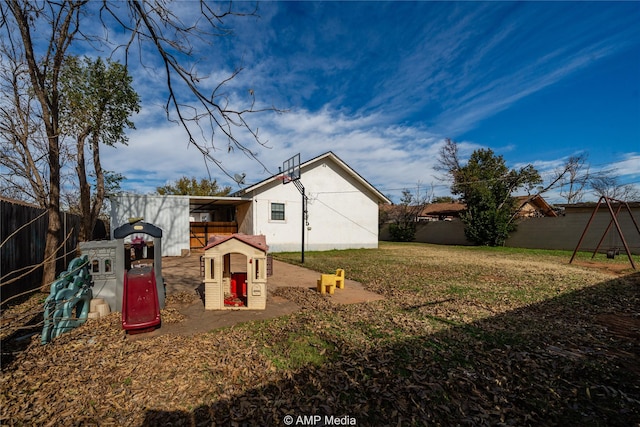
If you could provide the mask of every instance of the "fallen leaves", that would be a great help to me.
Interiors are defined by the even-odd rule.
[[[7,425],[85,424],[128,425],[281,425],[284,415],[322,414],[354,417],[360,425],[556,425],[560,424],[633,425],[640,422],[640,374],[629,367],[640,366],[640,347],[634,327],[640,317],[639,274],[616,279],[579,268],[531,259],[526,267],[521,259],[473,256],[466,251],[406,246],[407,250],[390,247],[322,261],[320,255],[308,254],[309,263],[325,263],[321,271],[343,266],[362,283],[386,295],[385,301],[348,305],[333,304],[330,297],[304,288],[279,288],[275,293],[302,306],[299,312],[276,319],[248,323],[192,336],[163,335],[141,340],[126,339],[117,313],[92,321],[42,346],[37,335],[24,340],[27,345],[7,364],[3,364],[0,385],[0,423]],[[162,322],[182,321],[180,308],[193,301],[194,294],[169,295]]]

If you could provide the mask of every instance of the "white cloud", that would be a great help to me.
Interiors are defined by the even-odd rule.
[[[612,170],[618,176],[624,181],[635,180],[640,178],[640,153],[627,153],[622,160],[616,161],[609,165],[607,168]]]
[[[303,110],[285,114],[256,117],[255,125],[259,127],[264,138],[269,140],[269,148],[253,147],[259,160],[264,163],[268,171],[255,161],[238,151],[228,152],[222,149],[211,153],[231,173],[247,173],[246,183],[258,182],[276,172],[284,160],[297,153],[301,153],[302,162],[331,150],[370,182],[386,194],[397,195],[404,188],[435,183],[433,167],[442,140],[425,129],[403,126],[393,126],[379,125],[375,116],[360,116],[350,117],[341,112],[325,108],[316,113]],[[185,131],[177,125],[164,125],[153,128],[141,128],[131,133],[129,145],[114,149],[105,147],[102,151],[105,169],[118,171],[129,179],[124,185],[124,190],[145,193],[154,191],[156,187],[184,176],[207,177],[208,173],[203,157],[195,147],[188,146]],[[213,177],[225,185],[237,186],[215,166],[210,164],[209,169]]]
[[[375,64],[376,76],[361,68],[384,37],[377,38],[373,48],[352,46],[363,40],[351,32],[354,40],[347,40],[342,33],[349,22],[323,22],[327,34],[296,28],[301,34],[289,34],[293,29],[271,27],[271,23],[284,4],[270,3],[260,6],[261,20],[240,19],[229,25],[237,31],[232,43],[215,44],[199,58],[198,68],[212,76],[201,87],[209,89],[229,75],[234,66],[246,65],[246,69],[226,86],[231,106],[246,106],[247,90],[255,89],[260,104],[292,109],[284,114],[263,113],[248,117],[249,123],[259,131],[269,148],[260,147],[244,134],[242,138],[266,168],[239,151],[227,153],[225,140],[218,141],[213,155],[229,173],[247,173],[246,183],[256,182],[276,172],[283,160],[299,152],[303,161],[330,150],[334,152],[385,194],[398,195],[402,189],[418,184],[439,184],[433,169],[444,136],[455,136],[524,98],[557,83],[600,59],[621,51],[627,46],[623,39],[635,30],[622,30],[617,34],[585,31],[569,41],[545,46],[533,34],[523,35],[522,28],[532,16],[542,23],[547,17],[534,17],[529,6],[506,7],[491,5],[472,7],[473,13],[466,13],[468,5],[452,7],[453,12],[443,14],[451,19],[425,20],[424,28],[415,29],[414,37],[397,37],[408,42],[389,53],[398,53],[392,57],[383,56]],[[193,147],[188,147],[185,132],[177,125],[167,124],[163,110],[165,77],[162,69],[143,69],[133,68],[137,88],[145,103],[143,111],[135,120],[140,129],[131,132],[130,146],[105,151],[107,167],[135,180],[129,184],[137,191],[146,192],[183,175],[203,177],[208,173],[202,155]],[[637,177],[638,154],[630,154],[614,166],[625,175]],[[273,54],[271,43],[282,38],[299,37],[295,52]],[[542,173],[550,174],[564,159],[545,159],[533,163]],[[334,51],[323,51],[314,35],[339,39]],[[479,144],[462,140],[459,153],[465,159]],[[211,175],[226,184],[236,185],[212,165]],[[423,122],[405,122],[405,117],[424,110]],[[528,49],[537,51],[539,56],[521,53]],[[439,195],[447,192],[446,185],[438,187]],[[353,95],[351,86],[363,89]],[[321,91],[322,102],[314,99]],[[180,10],[188,18],[189,10]],[[219,60],[206,63],[217,55]],[[561,19],[555,28],[565,24]],[[495,7],[501,10],[494,16]]]

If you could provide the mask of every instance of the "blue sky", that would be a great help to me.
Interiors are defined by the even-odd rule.
[[[504,157],[511,168],[531,163],[548,179],[569,156],[587,151],[592,170],[613,169],[622,183],[640,184],[640,2],[269,2],[258,4],[258,17],[237,17],[225,23],[235,32],[230,37],[213,39],[211,46],[194,41],[194,65],[211,79],[204,83],[212,87],[240,65],[245,69],[226,86],[230,101],[239,106],[248,103],[248,90],[253,90],[259,105],[287,110],[285,114],[261,113],[249,117],[250,122],[268,142],[268,149],[255,144],[251,147],[268,170],[239,152],[226,153],[224,140],[214,154],[231,173],[246,173],[247,185],[268,177],[289,157],[299,152],[303,161],[331,150],[392,200],[398,201],[403,189],[433,189],[435,195],[449,195],[447,183],[438,180],[433,168],[438,150],[446,137],[459,141],[464,158],[477,148],[490,148]],[[150,68],[133,67],[134,87],[143,98],[142,112],[134,118],[137,129],[130,132],[129,146],[103,150],[105,167],[126,175],[125,190],[146,193],[183,175],[206,178],[208,170],[197,150],[188,147],[183,130],[166,120],[161,108],[164,100],[162,71],[153,56],[145,57]],[[186,19],[193,19],[193,3],[182,1],[171,6]],[[213,166],[208,169],[220,183],[237,185]],[[553,202],[564,202],[555,191],[546,196]],[[584,200],[597,200],[588,194]]]

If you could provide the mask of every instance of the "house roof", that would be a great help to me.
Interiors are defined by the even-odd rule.
[[[268,252],[268,247],[266,243],[266,237],[263,235],[249,235],[241,233],[237,233],[230,235],[217,235],[211,236],[206,247],[205,245],[204,250],[206,250],[219,245],[227,241],[234,239],[238,240],[264,252]]]
[[[582,203],[566,204],[557,204],[557,206],[562,207],[566,209],[593,209],[597,206],[597,202],[580,202]],[[631,208],[640,208],[640,202],[627,202],[627,205]],[[611,202],[611,207],[617,207],[620,203]],[[601,207],[606,207],[606,203],[602,202]]]
[[[349,175],[351,176],[368,190],[382,203],[391,204],[391,200],[384,195],[365,179],[343,161],[336,155],[330,151],[300,164],[301,171],[316,163],[326,159],[330,159]],[[242,195],[258,189],[277,180],[281,177],[281,174],[277,174],[250,186],[233,194],[234,195]]]
[[[452,203],[434,203],[426,205],[422,211],[421,210],[420,216],[439,215],[457,215],[465,209],[465,205],[461,203],[454,202]]]
[[[521,208],[528,203],[539,209],[545,216],[554,217],[558,216],[551,206],[539,194],[534,196],[517,196],[516,198],[520,205],[519,208]]]
[[[465,208],[465,204],[456,202],[450,203],[435,203],[426,205],[421,212],[419,216],[435,216],[439,215],[456,216],[460,214]],[[538,195],[534,196],[518,196],[516,198],[520,204],[518,207],[522,207],[528,202],[546,215],[554,217],[558,215],[545,200],[541,196]]]

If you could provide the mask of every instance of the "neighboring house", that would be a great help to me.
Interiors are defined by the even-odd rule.
[[[203,197],[121,194],[109,197],[112,203],[112,230],[132,217],[143,217],[145,221],[160,227],[163,231],[163,256],[178,256],[191,250],[203,248],[211,235],[229,235],[237,232],[247,234],[264,235],[271,252],[300,251],[304,232],[305,250],[321,250],[359,248],[376,248],[378,244],[378,205],[392,202],[333,153],[327,152],[300,165],[301,177],[300,182],[304,187],[307,198],[307,219],[303,222],[302,214],[302,196],[294,183],[283,184],[278,174],[226,197]]]
[[[557,217],[558,215],[554,209],[546,202],[543,197],[539,195],[533,196],[520,196],[516,197],[520,210],[518,214],[518,218],[547,217]]]
[[[454,218],[458,218],[463,210],[465,209],[465,205],[457,202],[452,202],[450,203],[434,203],[426,205],[419,215],[418,220],[421,221],[432,221],[445,220],[450,221]]]
[[[558,215],[548,203],[540,196],[516,196],[517,203],[516,205],[519,209],[518,218],[547,217],[557,217]],[[423,209],[418,217],[418,221],[436,221],[441,220],[450,221],[455,218],[459,218],[461,213],[465,208],[465,204],[456,202],[450,203],[435,203],[426,205]]]

